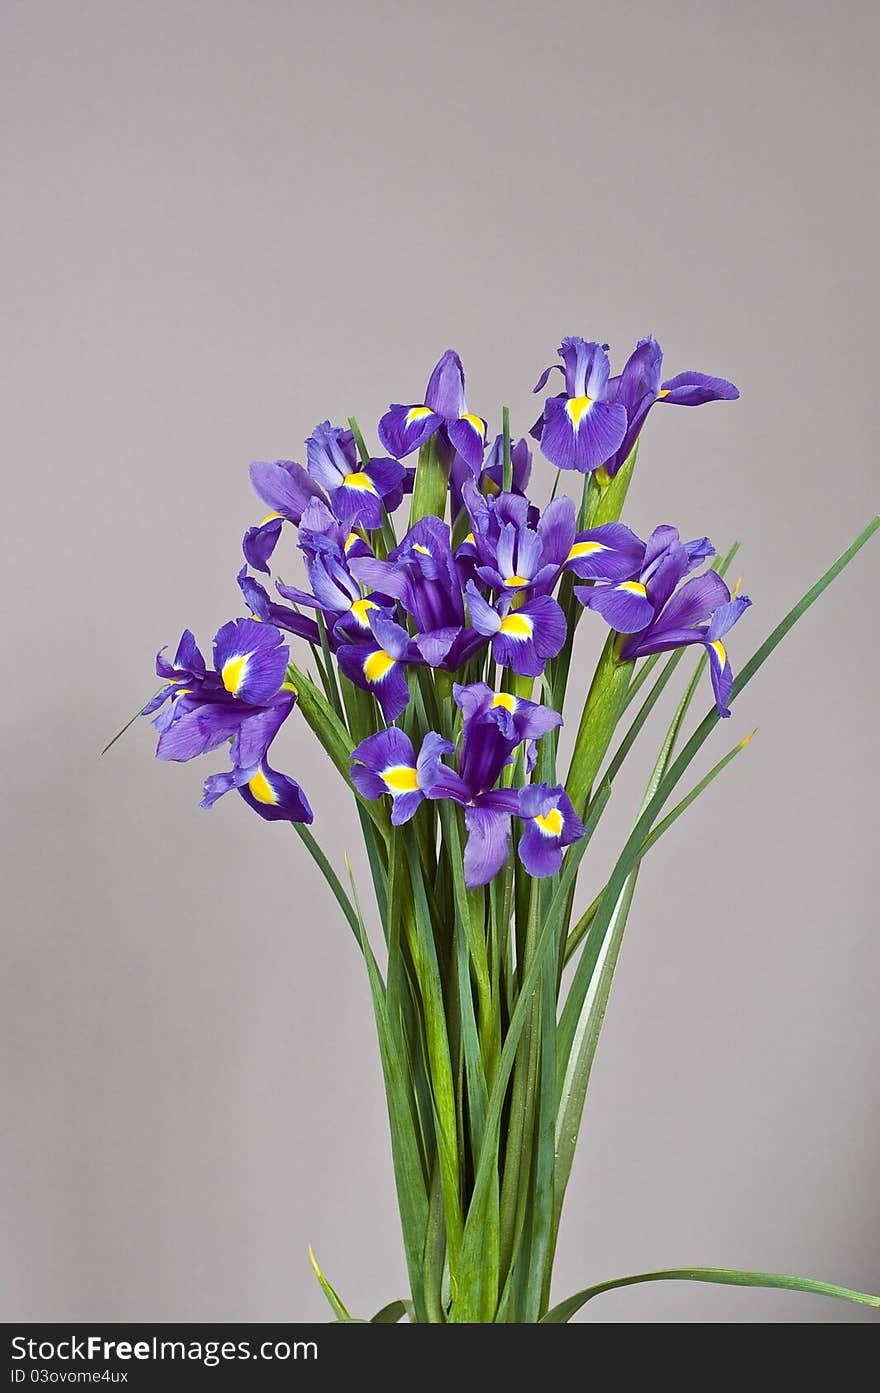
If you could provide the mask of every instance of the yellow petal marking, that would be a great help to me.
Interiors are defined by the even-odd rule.
[[[668,395],[671,389],[661,389],[658,393],[658,399],[662,399]]]
[[[468,543],[475,546],[475,537],[473,532],[469,532],[464,539],[464,543]]]
[[[413,550],[425,556],[431,556],[430,549],[421,544],[415,543],[413,546]]]
[[[505,585],[510,588],[517,589],[526,586],[530,583],[529,578],[523,576],[518,574],[514,574],[505,580]]]
[[[347,538],[344,544],[344,550],[346,555],[354,544],[361,539],[356,532],[352,531]]]
[[[483,438],[485,429],[483,420],[474,414],[466,412],[459,417],[468,423],[482,439]]]
[[[589,411],[593,403],[593,399],[585,395],[571,398],[566,402],[566,409],[572,423],[576,430],[579,428],[582,419]]]
[[[395,765],[383,770],[381,776],[392,794],[399,794],[418,790],[417,775],[415,767],[404,765]]]
[[[646,588],[641,582],[633,581],[626,581],[615,587],[617,590],[643,597],[646,597]]]
[[[431,408],[423,405],[413,407],[409,410],[405,419],[405,425],[408,427],[414,423],[434,414]]]
[[[499,632],[518,641],[525,641],[531,638],[533,634],[534,625],[531,617],[520,613],[512,613],[502,619]]]
[[[518,704],[518,699],[512,694],[505,692],[500,692],[495,695],[492,703],[493,707],[500,707],[505,709],[512,714],[516,711]]]
[[[228,659],[224,664],[221,673],[221,678],[224,686],[233,696],[237,695],[245,676],[250,655],[245,654]]]
[[[534,818],[534,821],[545,835],[556,837],[560,835],[563,829],[563,816],[557,807],[556,809],[552,809],[545,815],[539,815]]]
[[[582,541],[574,543],[569,552],[566,560],[580,559],[609,549],[606,545],[595,541]]]
[[[727,656],[725,646],[719,639],[708,644],[714,651],[719,663],[720,670],[723,670],[727,662]]]
[[[262,803],[271,805],[278,804],[278,795],[272,787],[262,769],[259,769],[255,775],[248,782],[248,788],[256,800]]]
[[[282,515],[276,511],[270,513],[264,517],[259,525],[261,527],[265,526],[270,521],[278,519],[282,519]]]
[[[344,476],[343,485],[357,490],[369,492],[375,494],[376,490],[374,484],[367,474],[361,471],[357,471]]]
[[[360,599],[354,601],[351,605],[351,612],[359,624],[364,628],[368,627],[368,621],[367,614],[369,610],[377,609],[379,607],[375,603],[368,599]]]
[[[395,665],[395,660],[382,649],[369,655],[364,662],[363,669],[366,680],[371,684],[376,684],[382,681]]]

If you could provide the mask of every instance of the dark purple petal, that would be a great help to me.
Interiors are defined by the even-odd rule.
[[[288,821],[308,824],[313,821],[313,813],[303,791],[295,780],[274,770],[264,762],[238,790],[245,802],[266,820]]]
[[[645,545],[629,528],[620,523],[609,523],[577,534],[565,563],[566,567],[582,580],[591,579],[617,583],[638,577],[643,564]]]
[[[588,397],[595,401],[604,398],[610,370],[608,355],[603,346],[595,342],[588,342],[579,337],[571,336],[563,339],[558,351],[565,364],[566,391],[568,396],[574,398]]]
[[[289,646],[283,642],[281,633],[273,626],[251,619],[237,619],[229,622],[218,631],[214,640],[214,666],[225,688],[233,697],[252,705],[264,705],[277,693],[284,679],[289,658]]]
[[[270,570],[268,563],[277,545],[282,526],[281,516],[274,516],[259,525],[249,528],[243,536],[242,551],[247,562],[252,568],[268,574]]]
[[[544,424],[540,442],[542,453],[558,468],[584,473],[596,470],[611,456],[621,443],[626,429],[626,413],[622,406],[595,400],[587,402],[586,396],[567,399],[551,398],[545,405]]]
[[[716,400],[736,400],[740,395],[736,386],[728,380],[693,371],[685,371],[664,382],[660,391],[659,400],[664,403],[693,406]]]
[[[487,427],[485,420],[467,412],[456,419],[452,419],[447,422],[447,430],[451,444],[466,463],[476,474],[481,468],[485,446]]]
[[[423,405],[405,405],[395,404],[383,415],[378,424],[378,435],[383,448],[396,458],[401,459],[424,444],[443,425],[443,416]]]
[[[399,490],[400,494],[398,505],[403,495],[403,483],[407,472],[405,467],[395,458],[376,457],[370,459],[363,472],[367,474],[372,482],[376,491],[383,500],[393,493]]]
[[[642,584],[636,581],[625,581],[615,585],[595,585],[591,587],[575,586],[575,595],[585,606],[602,615],[611,628],[621,633],[636,633],[646,628],[654,618],[654,609]]]

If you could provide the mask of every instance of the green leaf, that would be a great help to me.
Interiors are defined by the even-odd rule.
[[[606,1291],[641,1283],[666,1280],[682,1280],[726,1285],[787,1290],[822,1295],[872,1307],[880,1307],[880,1297],[833,1284],[782,1274],[707,1268],[657,1270],[604,1282],[580,1291],[554,1307],[543,1318],[541,1323],[567,1323],[576,1312],[590,1300]]]
[[[323,850],[306,825],[302,823],[294,822],[293,827],[318,866],[347,919],[357,942],[360,944],[360,936],[357,914],[340,881]]]
[[[334,1288],[324,1275],[318,1263],[311,1245],[309,1245],[309,1256],[312,1268],[325,1295],[338,1320],[346,1323],[351,1322],[352,1318],[349,1312],[341,1300]]]
[[[408,1303],[402,1300],[395,1300],[385,1306],[372,1317],[369,1323],[397,1323],[408,1313],[407,1309]]]
[[[417,1321],[425,1320],[422,1268],[422,1259],[428,1223],[428,1184],[414,1119],[415,1104],[408,1087],[407,1059],[400,1047],[400,1035],[393,1028],[389,1015],[384,983],[371,947],[355,895],[358,926],[362,949],[367,968],[379,1043],[390,1129],[394,1172],[410,1286]]]

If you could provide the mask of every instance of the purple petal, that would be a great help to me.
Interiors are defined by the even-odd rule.
[[[217,633],[214,640],[214,666],[228,692],[239,700],[252,705],[264,705],[277,693],[284,679],[289,658],[289,646],[283,642],[281,633],[273,626],[251,619],[236,619],[223,626]]]
[[[425,404],[448,421],[457,418],[467,409],[464,392],[464,372],[460,357],[454,350],[448,349],[442,355],[432,372],[425,393]]]
[[[469,467],[476,473],[481,469],[485,447],[487,424],[483,419],[472,415],[464,415],[447,422],[447,431],[452,445]]]
[[[324,498],[323,492],[301,465],[294,461],[279,460],[273,463],[255,460],[250,466],[250,477],[254,489],[271,511],[276,512],[298,525],[305,510],[311,500]]]
[[[729,591],[725,583],[717,573],[711,570],[685,582],[664,608],[658,620],[658,629],[686,628],[708,621],[719,606],[726,605],[730,598]]]
[[[509,814],[484,807],[466,807],[465,812],[465,822],[468,836],[464,852],[464,876],[467,889],[475,889],[490,882],[508,859],[511,823]]]
[[[627,581],[614,585],[596,585],[592,587],[575,587],[575,595],[586,607],[602,615],[611,628],[621,633],[636,633],[646,628],[654,618],[654,608],[647,596],[644,586],[635,581]]]
[[[276,547],[281,533],[282,521],[281,517],[274,517],[259,525],[249,528],[244,535],[242,549],[245,559],[252,568],[268,574],[270,570],[268,563]]]
[[[585,397],[568,399],[552,398],[546,403],[543,430],[540,441],[542,454],[559,468],[584,473],[597,469],[611,456],[621,443],[626,429],[626,413],[622,406],[594,400],[584,407]]]
[[[383,448],[396,458],[401,459],[424,444],[443,425],[443,417],[422,405],[405,405],[395,404],[383,415],[378,424],[378,435]]]
[[[693,406],[716,400],[736,400],[740,394],[736,386],[728,380],[693,371],[685,371],[662,383],[659,399],[663,403]]]

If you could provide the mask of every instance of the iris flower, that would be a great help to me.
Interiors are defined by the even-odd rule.
[[[609,378],[607,400],[624,406],[627,417],[626,433],[618,449],[605,463],[604,468],[608,477],[613,477],[625,462],[637,440],[649,410],[656,402],[693,406],[716,400],[736,400],[739,396],[738,388],[729,381],[694,371],[684,372],[661,383],[663,352],[655,339],[649,336],[638,343],[619,376]]]
[[[608,399],[610,365],[605,346],[576,337],[564,338],[558,351],[564,365],[553,364],[544,371],[534,389],[537,394],[543,390],[552,371],[557,368],[564,373],[565,392],[546,400],[542,414],[531,433],[539,441],[543,455],[559,468],[584,473],[595,471],[619,449],[626,432],[628,414],[621,403]]]
[[[490,638],[493,657],[499,666],[510,668],[519,675],[535,677],[542,673],[546,662],[560,652],[566,640],[566,623],[564,614],[558,603],[549,595],[538,595],[514,610],[512,594],[503,595],[492,605],[481,594],[471,580],[466,588],[471,626],[475,631]]]
[[[610,626],[626,637],[619,648],[621,659],[628,660],[697,643],[703,644],[708,654],[714,694],[720,715],[729,716],[728,704],[734,677],[723,638],[752,602],[745,595],[733,599],[725,581],[713,570],[691,578],[677,590],[680,581],[702,560],[709,545],[706,539],[686,544],[680,542],[674,528],[657,528],[647,544],[645,565],[638,580],[609,585],[576,588],[577,596],[586,606],[601,613]]]
[[[201,808],[210,808],[227,792],[236,788],[247,804],[264,819],[308,823],[313,822],[313,813],[304,792],[294,779],[273,769],[268,762],[269,748],[282,723],[288,716],[295,700],[292,693],[279,696],[232,739],[231,746],[232,767],[230,771],[211,775],[205,781]]]
[[[456,451],[475,475],[480,470],[486,442],[487,426],[485,420],[468,411],[465,395],[465,380],[461,359],[455,351],[450,349],[443,354],[431,373],[423,402],[409,405],[393,404],[378,423],[378,434],[383,447],[397,459],[403,458],[424,444],[433,436],[442,431],[446,444]]]
[[[407,707],[410,694],[405,672],[407,665],[423,662],[423,658],[417,646],[404,629],[388,614],[380,610],[368,613],[369,632],[363,641],[355,643],[342,643],[337,650],[337,661],[344,674],[356,685],[373,694],[379,703],[386,721],[394,721]]]
[[[326,491],[333,514],[343,526],[353,527],[357,525],[372,529],[381,527],[383,503],[388,513],[394,512],[403,498],[406,469],[395,459],[383,458],[370,459],[367,463],[360,462],[352,430],[332,426],[328,420],[317,426],[307,441],[308,471],[313,481]]]

